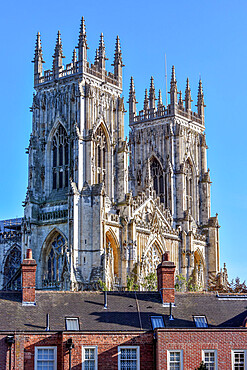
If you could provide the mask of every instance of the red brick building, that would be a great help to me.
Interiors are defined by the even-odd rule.
[[[247,297],[242,295],[218,295],[214,293],[176,293],[174,298],[174,266],[166,257],[158,268],[158,292],[82,292],[35,291],[33,277],[29,275],[35,274],[35,262],[30,254],[23,262],[23,292],[0,292],[0,370],[13,369],[37,370],[46,369],[141,369],[181,369],[188,370],[197,368],[202,360],[207,364],[207,369],[247,369],[247,329],[245,325],[247,314]],[[28,280],[24,274],[29,274]]]

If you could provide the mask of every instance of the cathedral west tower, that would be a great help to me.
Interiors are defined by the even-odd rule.
[[[134,82],[131,78],[129,102],[130,139],[128,143],[124,138],[124,102],[122,96],[122,54],[119,37],[116,38],[112,73],[106,70],[106,53],[103,34],[101,36],[94,63],[90,65],[87,55],[88,47],[85,24],[82,17],[77,48],[73,51],[71,63],[65,65],[60,32],[58,32],[53,58],[53,64],[51,70],[43,70],[43,54],[39,32],[37,36],[34,59],[34,94],[32,108],[32,132],[28,149],[29,159],[28,185],[22,229],[22,254],[30,247],[37,262],[37,288],[42,289],[77,290],[97,288],[100,278],[108,289],[126,289],[128,277],[132,277],[140,289],[145,289],[145,277],[154,272],[164,252],[169,251],[176,266],[176,273],[194,281],[201,288],[206,288],[209,276],[219,273],[218,217],[210,217],[210,179],[207,167],[204,116],[204,98],[200,81],[196,114],[191,109],[191,94],[188,80],[185,95],[185,103],[178,95],[175,71],[173,67],[170,91],[170,104],[164,107],[160,91],[157,104],[154,82],[152,77],[149,92],[146,90],[143,110],[137,114]]]
[[[175,263],[180,265],[180,270],[183,276],[188,278],[191,276],[196,284],[200,285],[219,271],[219,261],[218,222],[217,217],[211,217],[210,210],[210,188],[211,184],[207,162],[204,116],[204,98],[201,79],[199,83],[197,101],[197,112],[193,112],[191,108],[191,92],[188,78],[186,84],[185,97],[182,101],[182,92],[178,92],[174,66],[173,65],[170,86],[170,104],[166,107],[162,102],[161,92],[159,89],[157,107],[153,76],[151,79],[149,92],[145,91],[143,110],[137,113],[136,108],[134,82],[132,77],[129,95],[130,144],[131,148],[130,167],[131,187],[135,195],[148,189],[153,189],[166,210],[170,212],[173,227],[180,230],[179,259]]]

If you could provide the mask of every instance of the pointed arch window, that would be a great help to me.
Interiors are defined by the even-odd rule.
[[[44,283],[43,285],[48,287],[57,288],[61,285],[63,272],[64,272],[65,261],[66,243],[64,238],[61,234],[57,234],[52,240],[49,245],[47,249],[47,254],[45,255],[44,268]]]
[[[190,161],[187,161],[185,167],[185,186],[186,204],[186,210],[193,214],[193,173],[192,168],[189,162]]]
[[[153,187],[156,192],[157,196],[159,196],[160,197],[160,201],[164,203],[164,182],[163,171],[161,166],[159,162],[156,158],[153,158],[150,165],[150,169],[151,177],[153,181]]]
[[[97,129],[97,130],[95,134],[95,154],[94,152],[95,158],[96,171],[95,178],[95,182],[97,183],[101,183],[101,182],[106,180],[107,164],[107,159],[108,149],[106,136],[101,126]]]
[[[68,170],[69,156],[68,137],[64,127],[60,124],[54,135],[53,139],[52,148],[52,163],[53,185],[53,189],[59,189],[68,187],[68,175],[69,177]]]
[[[5,262],[4,269],[4,282],[3,286],[8,290],[20,290],[21,288],[21,278],[19,277],[13,281],[12,281],[15,275],[21,264],[21,251],[19,247],[15,246],[9,251],[9,252]]]

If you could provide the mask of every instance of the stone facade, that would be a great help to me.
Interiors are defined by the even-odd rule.
[[[20,273],[21,255],[21,240],[22,242],[21,228],[22,218],[13,219],[0,221],[0,267],[0,289],[8,290],[11,289],[20,289],[21,285]]]
[[[102,33],[94,62],[91,66],[87,59],[87,43],[85,25],[82,18],[77,51],[73,52],[72,62],[64,67],[61,36],[58,32],[52,70],[43,71],[43,58],[40,35],[37,36],[34,60],[34,94],[32,107],[33,121],[29,147],[29,175],[24,218],[22,228],[22,256],[30,247],[37,262],[37,288],[42,289],[80,290],[97,288],[99,279],[103,281],[108,289],[125,289],[128,276],[132,276],[141,289],[146,276],[155,271],[163,253],[169,250],[172,261],[176,264],[176,273],[184,276],[187,280],[191,277],[198,286],[206,289],[210,276],[219,273],[219,262],[218,219],[210,216],[210,179],[207,167],[204,116],[204,100],[201,82],[199,83],[197,113],[191,112],[191,94],[188,80],[185,95],[185,107],[181,97],[177,100],[177,84],[173,67],[170,91],[170,105],[163,106],[160,92],[157,107],[153,78],[150,85],[149,96],[146,91],[143,110],[137,115],[134,82],[131,78],[129,101],[129,114],[130,136],[128,141],[124,137],[124,102],[122,96],[122,55],[119,38],[117,37],[113,64],[114,72],[107,72],[105,67],[106,55]]]

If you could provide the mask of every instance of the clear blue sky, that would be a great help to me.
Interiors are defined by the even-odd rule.
[[[1,104],[0,169],[0,220],[23,215],[22,202],[25,198],[27,179],[27,156],[25,152],[31,130],[31,114],[28,110],[32,103],[33,83],[33,59],[35,40],[37,31],[41,31],[41,36],[46,69],[50,69],[57,31],[61,30],[65,62],[70,63],[73,49],[77,43],[81,15],[85,16],[89,49],[89,57],[93,62],[101,31],[104,33],[107,55],[109,59],[107,69],[111,70],[116,34],[120,36],[124,62],[124,95],[127,99],[130,76],[134,77],[139,108],[142,109],[144,89],[149,86],[150,76],[154,76],[156,92],[160,87],[165,97],[165,80],[164,56],[166,52],[169,78],[171,66],[175,64],[178,87],[184,92],[187,75],[190,80],[193,100],[195,105],[199,75],[202,77],[206,106],[206,129],[208,149],[208,165],[211,171],[212,187],[212,214],[219,213],[220,230],[221,264],[226,261],[230,278],[240,276],[241,280],[247,279],[246,269],[247,253],[246,237],[247,221],[247,195],[246,191],[247,171],[246,141],[247,133],[246,105],[247,101],[247,29],[246,25],[247,11],[247,2],[239,0],[235,2],[227,0],[128,1],[81,1],[16,1],[5,1],[1,4],[0,25],[0,47],[1,77],[0,100]],[[125,122],[127,134],[128,117],[126,113]]]

